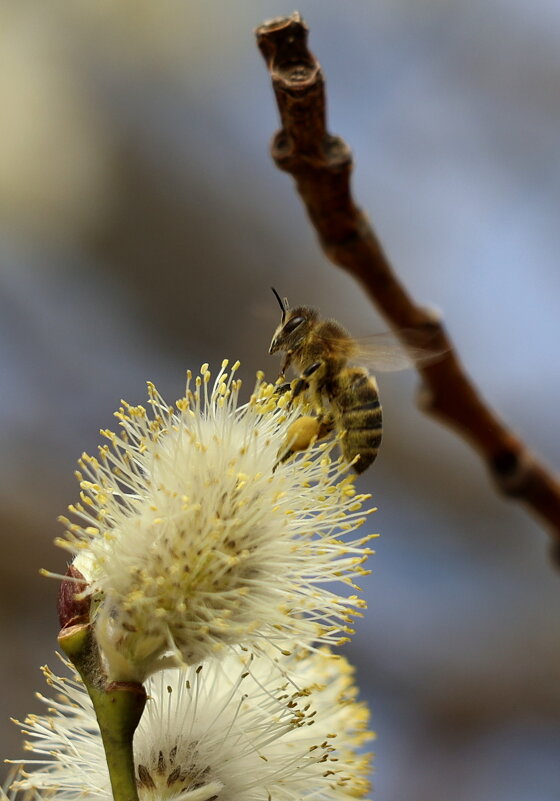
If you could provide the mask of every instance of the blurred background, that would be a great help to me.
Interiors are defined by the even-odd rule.
[[[270,285],[294,302],[316,305],[360,337],[387,328],[349,277],[324,260],[288,177],[274,168],[266,148],[278,122],[270,82],[251,31],[266,18],[292,13],[292,2],[261,0],[209,3],[204,0],[52,0],[48,3],[6,0],[0,4],[0,512],[5,555],[1,561],[1,754],[18,756],[21,736],[8,719],[41,708],[32,691],[43,688],[38,665],[54,662],[56,582],[38,577],[39,567],[64,571],[65,555],[51,544],[61,529],[55,518],[77,497],[74,466],[82,450],[95,451],[101,427],[110,427],[120,398],[143,403],[148,378],[171,400],[181,396],[186,368],[240,358],[249,387],[258,368],[275,378],[279,361],[266,353],[279,313]],[[311,45],[327,72],[330,130],[344,137],[355,152],[355,197],[369,213],[401,277],[418,300],[441,308],[462,358],[486,397],[543,458],[560,466],[558,340],[560,158],[560,5],[554,0],[346,0],[300,0],[299,9],[311,27]],[[381,533],[365,589],[370,607],[347,653],[354,662],[378,732],[373,796],[380,801],[548,801],[560,798],[560,575],[550,567],[547,537],[521,508],[497,497],[477,456],[453,435],[415,410],[416,375],[404,373],[379,377],[386,422],[382,455],[360,482],[380,508],[370,523]]]

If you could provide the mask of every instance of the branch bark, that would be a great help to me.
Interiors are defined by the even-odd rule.
[[[423,379],[420,407],[452,427],[481,454],[500,492],[524,504],[548,529],[553,539],[553,553],[560,565],[560,481],[531,452],[482,399],[466,373],[441,322],[433,312],[416,304],[397,277],[367,217],[354,202],[350,186],[352,152],[343,140],[329,133],[326,126],[325,88],[323,74],[319,63],[307,47],[308,29],[298,12],[291,16],[267,21],[256,30],[257,42],[269,70],[281,120],[281,128],[272,139],[271,154],[277,166],[292,175],[324,251],[332,262],[348,271],[360,284],[405,344],[414,344],[426,338],[436,350],[444,354],[441,359],[417,367]]]

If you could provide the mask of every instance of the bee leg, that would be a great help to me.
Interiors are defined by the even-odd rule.
[[[299,378],[295,383],[293,391],[292,400],[294,400],[305,390],[309,389],[309,384],[304,378]]]
[[[273,468],[273,473],[278,466],[288,460],[291,456],[297,452],[305,450],[320,436],[323,436],[321,422],[317,417],[313,417],[309,415],[303,415],[290,424],[288,428],[285,440],[277,454],[277,460]]]
[[[284,377],[285,374],[291,363],[293,350],[287,350],[282,361],[280,372],[280,377]]]
[[[303,371],[302,376],[298,380],[295,385],[293,392],[293,400],[303,391],[309,389],[309,383],[306,379],[310,377],[314,373],[322,366],[322,362],[318,361],[311,364]]]
[[[313,442],[322,440],[330,435],[335,427],[334,417],[330,413],[326,413],[317,417],[306,415],[299,418],[290,425],[285,441],[277,454],[277,460],[271,471],[275,472],[279,465],[285,462],[296,453],[308,449]]]
[[[317,437],[318,440],[322,440],[334,431],[335,423],[333,415],[329,413],[320,413],[317,419],[319,426],[318,428]]]
[[[321,367],[323,363],[321,361],[317,361],[308,366],[303,372],[303,376],[308,377],[312,375],[314,373]]]
[[[274,391],[276,395],[282,395],[290,391],[291,389],[291,384],[290,382],[286,382],[277,386]]]

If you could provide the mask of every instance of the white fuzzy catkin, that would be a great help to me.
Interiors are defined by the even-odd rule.
[[[367,777],[370,759],[359,750],[369,738],[367,708],[357,701],[351,668],[342,657],[334,657],[324,649],[314,653],[275,660],[265,655],[256,658],[245,653],[231,653],[223,660],[211,660],[198,666],[163,670],[147,681],[148,703],[134,738],[135,770],[140,801],[240,801],[289,801],[321,798],[325,801],[348,801],[365,796],[369,788]],[[31,742],[26,745],[32,753],[25,763],[24,778],[16,782],[13,793],[29,791],[36,797],[70,801],[87,798],[102,801],[111,801],[112,797],[104,752],[91,702],[78,676],[59,678],[46,667],[43,672],[58,697],[51,699],[41,698],[49,707],[48,715],[31,715],[22,725]]]
[[[342,539],[365,521],[362,504],[370,496],[357,494],[348,464],[332,456],[335,440],[312,444],[307,451],[279,464],[278,452],[285,448],[287,429],[299,414],[275,388],[260,378],[249,402],[238,406],[239,383],[225,361],[212,386],[207,364],[193,382],[189,373],[185,396],[170,407],[149,383],[150,411],[124,403],[118,413],[122,432],[102,431],[109,441],[96,458],[84,454],[80,462],[81,503],[69,508],[77,523],[63,517],[68,535],[58,543],[73,553],[76,566],[89,582],[85,591],[100,600],[95,617],[96,633],[112,679],[141,681],[158,667],[161,656],[170,652],[178,663],[192,665],[239,644],[258,649],[269,642],[281,649],[287,640],[296,647],[341,643],[351,631],[352,616],[365,605],[356,595],[355,579],[366,572],[361,566],[370,550],[365,546],[370,536]],[[350,595],[338,594],[331,582],[350,588]]]

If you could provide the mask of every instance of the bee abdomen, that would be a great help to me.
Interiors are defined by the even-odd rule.
[[[375,380],[364,370],[352,367],[346,375],[340,377],[336,400],[339,416],[339,427],[346,432],[341,444],[345,459],[352,461],[359,455],[358,461],[354,465],[355,472],[360,473],[366,470],[376,458],[382,437],[382,411]]]
[[[345,459],[351,463],[358,455],[358,459],[353,466],[355,471],[359,474],[365,471],[373,462],[377,456],[382,437],[380,430],[374,434],[367,429],[347,431],[346,436],[342,443],[342,448]]]
[[[347,461],[353,461],[355,457],[359,456],[358,460],[354,465],[355,472],[360,473],[366,470],[373,462],[377,456],[382,438],[382,425],[381,408],[374,422],[365,418],[360,421],[356,418],[349,419],[349,415],[342,415],[342,425],[346,432],[342,444],[343,453]]]

